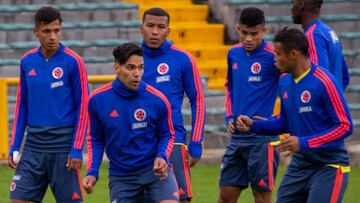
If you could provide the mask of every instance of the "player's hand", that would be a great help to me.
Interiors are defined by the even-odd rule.
[[[195,158],[191,157],[190,160],[189,166],[192,167],[195,165],[196,165],[196,164],[200,159],[199,158]]]
[[[279,150],[280,152],[289,151],[293,153],[301,151],[300,150],[300,146],[299,141],[297,136],[289,136],[285,139],[281,140],[279,146]]]
[[[13,169],[16,169],[17,165],[18,164],[14,161],[12,156],[8,156],[8,166]]]
[[[231,119],[228,124],[227,127],[227,131],[229,135],[232,135],[233,134],[235,130],[234,121],[235,120]]]
[[[238,117],[236,121],[236,126],[237,130],[239,130],[241,132],[248,132],[253,123],[253,120],[247,116],[241,115],[239,116]]]
[[[161,180],[163,180],[167,178],[167,173],[168,165],[166,161],[162,158],[158,157],[157,156],[154,162],[154,166],[153,169],[155,176],[159,176]]]
[[[82,164],[82,160],[80,159],[70,159],[70,155],[69,154],[66,166],[70,172],[70,170],[76,170],[81,169]]]
[[[87,177],[83,178],[82,183],[84,190],[89,194],[93,192],[96,181],[96,178],[93,176],[85,176]]]

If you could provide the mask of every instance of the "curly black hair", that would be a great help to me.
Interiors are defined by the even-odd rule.
[[[253,7],[250,7],[243,9],[240,15],[239,22],[239,24],[242,24],[248,26],[246,27],[251,27],[261,24],[259,25],[263,25],[265,24],[265,20],[264,13],[263,11],[257,8]]]
[[[168,12],[161,8],[157,7],[152,7],[154,8],[151,8],[145,11],[143,15],[142,21],[144,22],[146,15],[161,16],[167,17],[168,21],[167,22],[169,25],[170,21],[170,16]]]
[[[276,34],[274,39],[274,43],[280,42],[283,48],[287,53],[293,49],[299,50],[304,56],[308,56],[308,41],[304,33],[300,30],[295,28],[291,28],[285,27]]]

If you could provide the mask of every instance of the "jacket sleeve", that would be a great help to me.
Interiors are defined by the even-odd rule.
[[[187,56],[187,60],[184,60],[184,64],[182,74],[183,87],[184,87],[186,94],[190,100],[191,108],[192,129],[190,142],[188,148],[190,155],[195,158],[200,158],[202,153],[202,142],[204,134],[205,116],[206,109],[201,78],[200,74],[194,59],[189,53]]]
[[[156,108],[158,109],[158,124],[157,128],[159,139],[159,143],[157,151],[156,156],[162,158],[168,162],[169,163],[170,154],[171,154],[173,148],[174,142],[175,131],[173,126],[171,110],[171,106],[169,102],[163,94],[159,92],[160,98],[162,101],[160,108]]]
[[[91,175],[95,177],[98,179],[99,168],[101,164],[105,146],[105,141],[104,132],[99,120],[96,110],[96,106],[95,101],[91,99],[89,102],[88,110],[89,118],[89,130],[87,139],[88,155],[87,175]]]
[[[19,151],[24,135],[25,130],[27,125],[28,109],[28,105],[27,86],[25,74],[26,74],[20,64],[20,80],[18,86],[16,100],[16,105],[15,110],[14,121],[12,131],[9,156],[10,155],[11,157],[14,151]]]
[[[87,110],[88,94],[89,94],[88,85],[87,74],[85,65],[81,57],[76,57],[73,65],[72,84],[74,101],[74,105],[76,114],[76,120],[73,138],[71,151],[70,152],[70,158],[82,159],[82,151],[84,143],[86,132],[88,120]]]
[[[306,34],[309,44],[309,53],[311,62],[322,67],[329,69],[329,59],[327,46],[327,42],[325,38],[319,34],[317,33],[311,32],[313,33],[308,33]]]
[[[225,86],[225,119],[226,127],[232,118],[232,113],[233,95],[233,89],[232,70],[232,62],[231,58],[228,52],[227,61],[227,76]]]
[[[336,79],[331,80],[329,76],[323,75],[322,77],[324,88],[318,88],[318,91],[321,91],[321,99],[322,105],[326,110],[327,115],[330,116],[331,123],[331,127],[324,131],[319,133],[303,137],[299,137],[299,140],[301,149],[312,149],[321,148],[335,141],[342,140],[351,135],[353,126],[352,121],[348,107],[343,95],[342,91],[333,80]]]
[[[280,114],[272,117],[267,120],[253,120],[253,124],[250,129],[250,131],[257,134],[261,134],[274,135],[276,136],[280,134],[287,133],[289,132],[288,124],[287,123],[286,116],[283,105],[283,101],[281,101],[281,107]]]

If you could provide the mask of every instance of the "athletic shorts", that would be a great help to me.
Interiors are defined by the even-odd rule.
[[[155,176],[152,169],[143,171],[142,173],[118,175],[110,175],[109,178],[110,198],[110,202],[121,203],[157,203],[163,200],[172,200],[179,201],[179,196],[176,181],[171,168],[169,166],[168,171],[168,177],[164,180],[160,180],[159,176]]]
[[[192,190],[190,174],[189,159],[187,148],[187,146],[183,144],[176,144],[175,142],[173,149],[173,150],[170,156],[170,162],[172,165],[174,173],[178,186],[180,198],[182,200],[186,200],[190,201],[192,197]]]
[[[41,202],[47,189],[48,185],[49,185],[57,202],[66,203],[74,203],[83,201],[83,196],[80,179],[80,170],[74,171],[68,171],[66,166],[68,155],[68,153],[49,153],[28,151],[24,151],[14,175],[10,187],[10,199],[14,199],[35,202]]]
[[[293,167],[289,165],[285,174],[282,180],[281,184],[277,193],[277,202],[282,203],[323,202],[334,202],[341,203],[347,186],[349,173],[343,170],[343,167],[335,168],[331,166],[322,166],[304,169],[302,167],[301,169]]]
[[[274,187],[274,183],[278,167],[279,158],[279,154],[270,143],[264,142],[241,142],[237,140],[230,140],[228,144],[222,160],[220,177],[219,182],[220,187],[225,186],[239,187],[243,189],[247,188],[250,182],[251,188],[260,191],[272,191]]]

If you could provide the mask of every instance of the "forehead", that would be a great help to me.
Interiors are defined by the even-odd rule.
[[[255,32],[259,32],[263,30],[264,26],[264,25],[259,24],[255,26],[248,27],[247,25],[239,23],[241,24],[239,24],[240,30],[240,31],[244,32],[248,32],[250,33]]]
[[[160,24],[166,24],[167,26],[168,22],[168,17],[164,16],[159,16],[149,15],[145,15],[144,22],[145,23]]]
[[[47,24],[43,23],[39,23],[36,27],[38,29],[57,29],[61,27],[61,24],[59,20],[56,20],[52,22]]]
[[[134,54],[135,55],[131,55],[128,59],[125,64],[127,65],[128,64],[140,65],[144,63],[143,56],[136,55]]]

